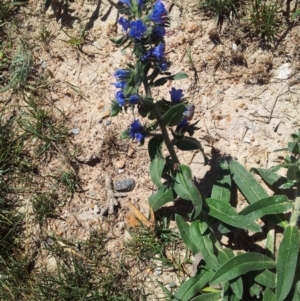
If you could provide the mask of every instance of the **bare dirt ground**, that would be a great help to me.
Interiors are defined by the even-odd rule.
[[[121,29],[116,25],[119,17],[115,5],[116,1],[105,0],[97,2],[76,1],[65,4],[54,2],[47,12],[43,15],[43,1],[32,0],[27,7],[20,8],[20,16],[23,20],[19,30],[30,41],[34,41],[35,72],[49,77],[50,84],[49,102],[65,112],[69,130],[72,136],[73,148],[77,160],[81,191],[60,208],[62,219],[51,220],[48,225],[47,233],[69,239],[87,239],[93,227],[110,228],[112,238],[108,243],[108,249],[115,255],[121,252],[126,234],[128,208],[125,204],[131,200],[147,217],[148,213],[148,197],[155,189],[149,177],[149,162],[146,143],[141,148],[135,142],[119,140],[119,135],[131,122],[131,115],[122,114],[115,118],[109,116],[110,103],[114,99],[113,72],[130,61],[130,50],[120,51],[109,39],[121,33]],[[172,62],[171,73],[182,71],[189,75],[189,79],[173,82],[156,91],[156,96],[160,95],[168,99],[171,87],[182,88],[186,98],[196,106],[194,120],[199,120],[200,129],[193,135],[200,140],[211,163],[204,167],[201,152],[180,153],[180,160],[191,165],[194,177],[202,194],[208,197],[215,175],[215,159],[219,156],[227,156],[238,160],[248,168],[256,166],[269,167],[281,160],[282,153],[272,152],[285,147],[291,133],[300,127],[300,100],[299,45],[300,31],[297,25],[285,33],[281,33],[282,40],[272,51],[260,48],[258,40],[250,40],[240,29],[225,22],[221,31],[217,30],[215,20],[206,16],[198,10],[196,1],[166,1],[166,6],[170,9],[171,27],[167,29],[166,46],[167,58]],[[137,184],[127,196],[119,198],[114,215],[108,218],[98,215],[107,202],[107,190],[104,185],[107,173],[115,181],[132,177]],[[154,270],[145,268],[138,278],[145,284],[145,289],[153,295],[146,300],[150,300],[161,297],[156,280],[165,285],[174,282],[179,285],[179,281],[174,271],[165,271],[160,275],[155,275]],[[65,157],[56,156],[48,161],[44,168],[45,175],[49,170],[64,169]],[[84,30],[83,47],[76,47],[67,42],[71,36],[79,37]],[[45,41],[41,36],[42,31],[50,33]],[[39,235],[39,228],[32,228],[33,235]],[[10,92],[1,95],[9,99]],[[179,252],[184,256],[184,249]]]

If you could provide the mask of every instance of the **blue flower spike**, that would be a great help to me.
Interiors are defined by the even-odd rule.
[[[153,37],[156,38],[160,38],[164,36],[165,36],[166,32],[165,27],[160,25],[158,25],[154,27],[152,33]]]
[[[182,89],[176,89],[173,87],[169,93],[170,93],[171,97],[172,104],[174,104],[174,105],[179,103],[183,97],[184,96],[183,91]]]
[[[144,142],[145,136],[146,138],[147,133],[144,128],[139,121],[140,120],[134,120],[130,126],[129,130],[129,134],[130,138],[134,139],[140,143],[143,144]]]
[[[112,83],[112,85],[113,85],[118,89],[124,89],[126,85],[126,82],[124,81],[119,81],[115,83]]]
[[[133,104],[137,104],[139,101],[139,96],[135,94],[133,96],[132,94],[129,98],[130,103]]]
[[[166,23],[167,19],[168,12],[167,11],[164,4],[160,1],[162,0],[157,0],[153,7],[152,11],[149,16],[149,19],[155,23],[159,24],[163,24]]]
[[[136,39],[141,39],[146,31],[147,31],[147,27],[146,26],[143,22],[142,20],[137,20],[135,21],[131,21],[130,23],[130,27],[129,36]]]

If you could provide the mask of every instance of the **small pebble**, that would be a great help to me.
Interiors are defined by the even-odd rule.
[[[118,169],[123,169],[125,165],[125,160],[119,160],[115,162],[115,167]]]
[[[80,134],[79,133],[79,129],[72,129],[71,132],[71,134],[76,135]]]
[[[174,282],[172,282],[167,285],[169,288],[173,288],[177,287],[177,284]]]
[[[109,126],[111,124],[111,120],[107,120],[105,124],[107,126]]]
[[[135,180],[131,178],[127,178],[122,180],[114,182],[114,190],[118,192],[128,192],[133,190],[135,186]]]
[[[159,267],[157,268],[156,268],[154,273],[158,276],[162,274],[163,273],[161,268]]]

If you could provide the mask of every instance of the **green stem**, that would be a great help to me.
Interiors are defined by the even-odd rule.
[[[292,226],[296,226],[300,212],[300,182],[298,182],[296,198],[295,200],[294,207],[291,217],[290,221],[290,225]]]
[[[151,91],[150,87],[146,78],[145,78],[143,82],[144,87],[146,95],[147,98],[151,98]]]
[[[173,144],[172,144],[168,134],[166,126],[165,126],[160,117],[160,115],[155,108],[153,111],[153,113],[157,121],[159,126],[160,126],[161,132],[162,135],[167,148],[170,155],[174,163],[176,163],[180,164],[179,160],[175,151]]]

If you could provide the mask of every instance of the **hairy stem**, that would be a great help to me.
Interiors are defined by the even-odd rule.
[[[160,117],[160,114],[156,111],[158,110],[154,109],[154,115],[157,121],[159,126],[160,126],[161,132],[162,135],[167,148],[170,155],[174,163],[180,163],[174,148],[173,144],[172,144],[168,134],[166,126],[165,126]]]

